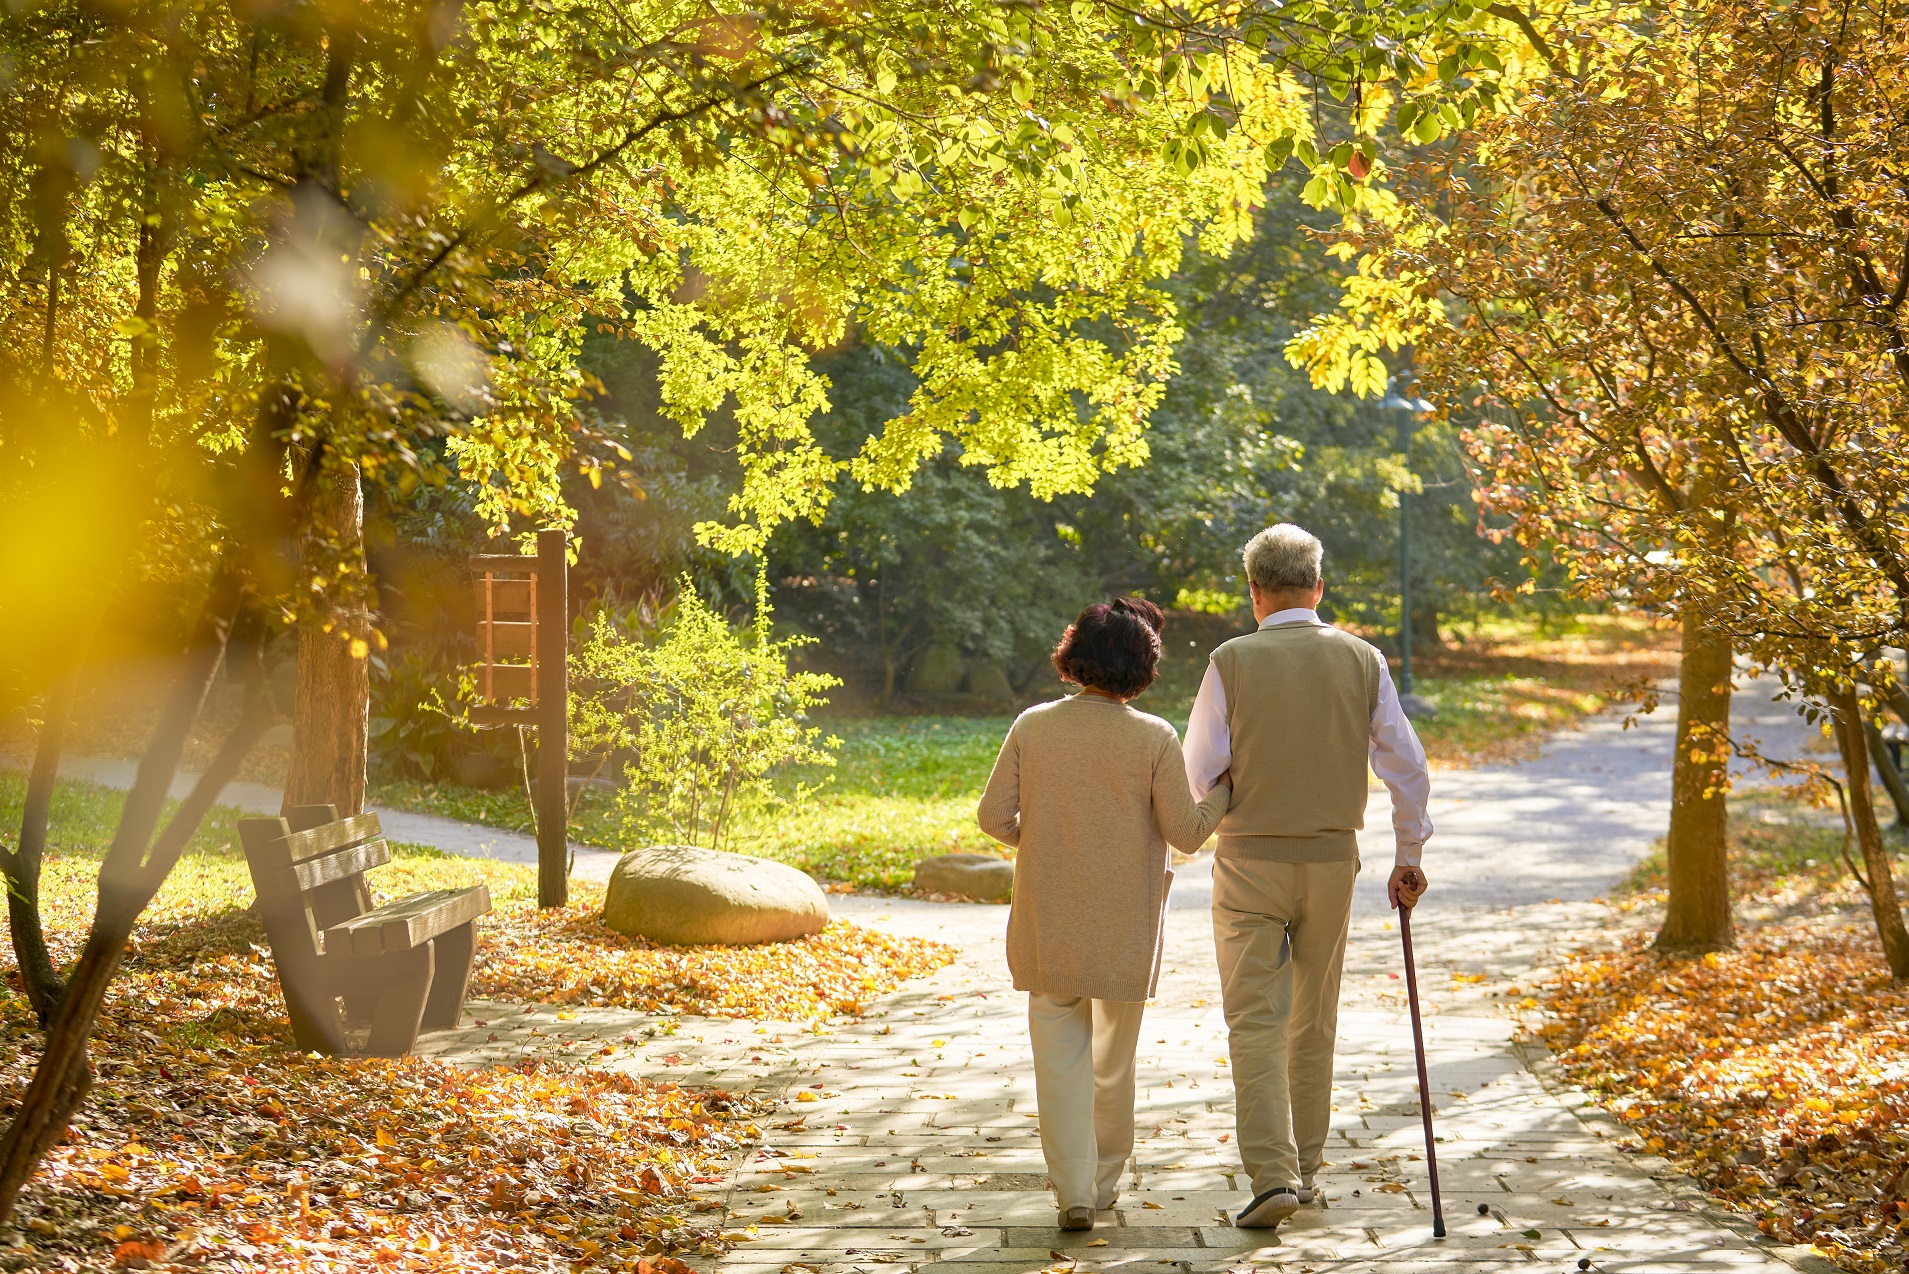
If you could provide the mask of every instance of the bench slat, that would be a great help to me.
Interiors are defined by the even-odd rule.
[[[359,814],[301,832],[296,832],[255,847],[248,845],[247,852],[264,866],[270,868],[285,868],[329,852],[378,837],[382,830],[376,814]]]
[[[459,889],[430,891],[395,901],[325,930],[327,954],[360,958],[380,954],[390,954],[408,950],[491,911],[491,901],[486,884]]]
[[[301,891],[313,891],[326,884],[345,879],[390,862],[391,856],[388,846],[383,839],[374,839],[361,845],[349,846],[339,851],[294,864],[289,868]]]

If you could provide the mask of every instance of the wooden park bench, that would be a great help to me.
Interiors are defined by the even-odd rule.
[[[476,918],[492,910],[487,885],[426,892],[373,907],[363,873],[391,860],[377,817],[368,813],[339,819],[334,806],[295,806],[289,818],[240,819],[239,831],[296,1041],[301,1048],[335,1054],[348,1052],[348,1026],[370,1022],[369,1054],[394,1058],[411,1051],[421,1028],[450,1028],[459,1023],[474,957]]]

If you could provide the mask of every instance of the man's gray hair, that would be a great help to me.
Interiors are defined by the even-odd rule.
[[[1261,531],[1249,540],[1243,550],[1243,559],[1248,579],[1263,592],[1287,590],[1310,589],[1320,582],[1324,548],[1319,539],[1303,528],[1289,523],[1281,523]]]

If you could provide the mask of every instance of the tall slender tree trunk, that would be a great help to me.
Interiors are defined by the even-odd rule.
[[[1730,638],[1706,630],[1699,615],[1685,612],[1679,679],[1679,705],[1668,843],[1668,899],[1665,917],[1654,946],[1661,951],[1707,951],[1734,947],[1727,849],[1727,778],[1732,659]]]
[[[303,622],[298,630],[292,752],[284,793],[284,812],[297,805],[333,804],[342,816],[362,812],[365,799],[369,709],[369,661],[362,640],[369,635],[368,614],[356,604],[350,610]],[[312,515],[314,529],[307,540],[307,568],[318,562],[338,564],[362,578],[364,564],[362,484],[356,467],[345,467],[319,476]]]
[[[32,1080],[0,1142],[0,1226],[11,1218],[19,1193],[42,1156],[59,1141],[91,1084],[88,1042],[137,920],[251,746],[270,722],[261,671],[249,677],[246,714],[187,798],[161,829],[169,787],[213,679],[223,659],[242,597],[239,582],[228,573],[216,580],[189,641],[180,674],[140,765],[100,872],[97,909],[86,942],[69,978]]]
[[[0,867],[4,872],[12,946],[28,998],[43,1027],[49,1023],[56,1012],[65,987],[47,949],[40,908],[40,877],[50,827],[51,807],[65,730],[73,708],[79,674],[76,666],[63,675],[48,694],[43,707],[43,720],[25,793],[18,844],[13,853],[0,852]]]
[[[1827,696],[1834,710],[1836,732],[1845,773],[1850,817],[1863,855],[1874,921],[1893,977],[1899,982],[1909,981],[1909,931],[1906,931],[1889,855],[1885,850],[1870,788],[1868,746],[1860,704],[1853,692],[1839,690]]]

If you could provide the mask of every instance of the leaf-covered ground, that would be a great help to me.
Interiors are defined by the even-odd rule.
[[[935,970],[952,960],[953,949],[920,940],[889,935],[838,921],[818,935],[791,942],[738,948],[668,948],[606,930],[597,918],[600,896],[578,890],[579,899],[568,908],[546,912],[522,906],[497,915],[484,932],[472,985],[473,995],[491,999],[677,1011],[734,1018],[804,1020],[860,1012],[867,1001],[894,989],[906,979]]]
[[[1582,952],[1565,963],[1548,999],[1547,1039],[1572,1077],[1627,1122],[1646,1144],[1702,1180],[1722,1203],[1755,1216],[1763,1230],[1792,1243],[1814,1244],[1846,1269],[1876,1274],[1909,1266],[1909,988],[1892,985],[1862,895],[1839,860],[1840,830],[1768,798],[1741,802],[1733,815],[1733,856],[1738,878],[1739,949],[1691,959],[1662,958],[1649,951],[1644,933],[1617,950]],[[1651,920],[1661,878],[1653,867],[1637,883],[1643,892],[1627,900]],[[1909,865],[1897,858],[1898,883]]]
[[[183,1023],[170,1001],[134,1017],[122,995],[94,1044],[97,1084],[68,1139],[50,1155],[25,1193],[13,1233],[1,1232],[0,1269],[93,1270],[128,1267],[335,1270],[635,1270],[645,1261],[656,1274],[689,1274],[679,1257],[721,1250],[722,1234],[688,1201],[685,1187],[758,1135],[748,1105],[728,1096],[607,1072],[533,1062],[518,1069],[468,1071],[432,1061],[321,1058]],[[38,1055],[38,1034],[16,997],[4,1004],[3,1114],[10,1116]]]
[[[137,929],[94,1047],[98,1084],[71,1136],[30,1187],[17,1227],[0,1233],[0,1269],[100,1269],[144,1264],[254,1269],[619,1270],[689,1274],[676,1258],[714,1250],[722,1238],[688,1200],[683,1188],[756,1135],[750,1108],[730,1095],[547,1061],[475,1072],[428,1060],[325,1059],[295,1052],[228,810],[209,819]],[[473,992],[494,998],[804,1021],[847,1011],[950,958],[947,948],[839,924],[805,941],[750,948],[658,948],[602,930],[587,887],[565,911],[537,913],[531,870],[402,845],[370,878],[377,893],[395,895],[484,879],[497,908],[484,922]],[[123,797],[84,783],[61,783],[57,791],[42,904],[56,961],[71,960],[90,921],[101,848]],[[0,990],[0,1121],[9,1118],[30,1078],[40,1041],[10,960]],[[0,772],[0,820],[17,824],[21,779]]]

